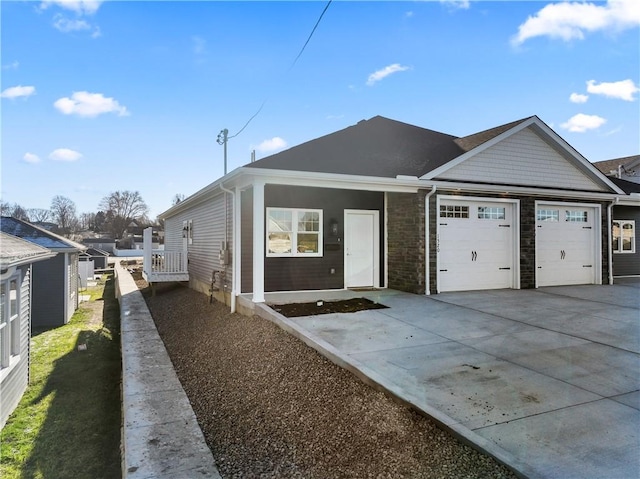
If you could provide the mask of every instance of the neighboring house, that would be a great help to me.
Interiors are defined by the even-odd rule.
[[[102,238],[84,238],[82,241],[83,244],[89,248],[93,248],[107,252],[113,254],[116,243],[116,239],[100,237]]]
[[[232,310],[237,295],[250,294],[253,302],[264,302],[264,292],[356,288],[389,288],[421,294],[453,291],[607,283],[611,281],[609,242],[612,204],[625,193],[535,115],[466,137],[456,137],[378,116],[236,169],[159,215],[165,220],[165,251],[187,249],[190,286],[208,292],[216,274],[223,279],[220,291],[231,298]]]
[[[108,268],[108,263],[109,253],[103,250],[96,248],[89,247],[85,252],[91,257],[94,262],[94,267],[96,270],[100,270]]]
[[[607,176],[616,178],[635,183],[640,184],[640,154],[632,156],[597,162],[592,163]]]
[[[628,194],[628,196],[620,198],[613,208],[612,237],[613,265],[613,277],[640,277],[640,240],[637,233],[637,229],[640,225],[640,183],[632,182],[616,178],[610,178],[613,182]]]
[[[5,233],[13,235],[57,253],[56,257],[34,264],[33,269],[35,279],[32,288],[32,326],[37,327],[59,326],[68,323],[79,304],[78,292],[80,284],[80,280],[78,268],[78,256],[86,247],[61,236],[12,217],[1,217],[0,222],[0,230]]]
[[[11,235],[0,232],[0,430],[4,426],[9,416],[18,404],[28,384],[29,376],[31,317],[31,304],[32,264],[53,258],[56,253]]]

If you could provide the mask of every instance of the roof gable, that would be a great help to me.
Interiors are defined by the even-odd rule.
[[[30,223],[11,217],[2,216],[0,220],[0,230],[5,233],[12,235],[51,250],[62,251],[81,251],[86,249],[86,247],[78,243],[43,229],[35,226]]]
[[[245,167],[370,176],[394,178],[399,175],[420,176],[465,152],[454,141],[456,137],[378,116],[368,120],[364,120],[350,127],[307,142],[279,153],[246,165]]]
[[[486,183],[571,190],[603,192],[620,192],[619,188],[603,175],[540,120],[536,116],[515,122],[462,139],[458,142],[470,148],[466,153],[423,176],[422,179],[432,179],[465,182]]]

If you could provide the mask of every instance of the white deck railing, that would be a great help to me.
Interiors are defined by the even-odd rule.
[[[150,282],[175,281],[188,281],[188,268],[187,251],[155,250],[151,249],[151,241],[152,229],[148,228],[144,230],[143,247],[143,277]]]

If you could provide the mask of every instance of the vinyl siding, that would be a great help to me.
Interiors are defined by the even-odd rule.
[[[68,279],[64,265],[64,259],[65,253],[58,253],[55,257],[33,264],[32,313],[32,322],[34,327],[51,326],[59,326],[65,324],[64,308],[65,294],[65,283]]]
[[[537,187],[570,189],[592,191],[605,191],[604,187],[598,185],[568,161],[530,129],[524,129],[470,158],[440,175],[437,179],[478,182],[496,184],[533,186]]]
[[[207,292],[211,281],[213,271],[224,271],[224,266],[220,264],[219,254],[225,240],[225,195],[221,194],[213,198],[206,200],[165,220],[165,250],[180,251],[183,247],[182,229],[184,221],[191,221],[192,229],[192,243],[187,245],[188,253],[188,268],[191,286],[203,292]],[[231,250],[233,211],[233,196],[227,193],[227,228],[228,246]],[[231,263],[226,269],[226,284],[231,286],[232,276]]]
[[[27,387],[29,378],[29,361],[30,321],[30,290],[31,270],[29,266],[24,266],[19,268],[21,281],[20,288],[20,307],[19,311],[20,331],[20,349],[19,360],[16,364],[12,366],[6,377],[4,377],[0,386],[0,430],[4,425],[8,418],[20,401]]]
[[[637,233],[640,226],[640,208],[631,206],[614,206],[613,211],[613,219],[622,220],[635,220],[635,253],[613,253],[613,276],[636,276],[640,275],[640,234]]]
[[[68,298],[67,317],[65,323],[70,320],[78,306],[79,302],[78,291],[80,282],[78,262],[80,257],[77,253],[68,254],[68,290],[69,294]]]

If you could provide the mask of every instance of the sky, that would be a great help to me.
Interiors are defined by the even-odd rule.
[[[254,149],[259,159],[378,115],[456,136],[464,136],[535,114],[591,162],[640,154],[640,0],[614,0],[590,2],[510,1],[256,1],[95,1],[84,0],[0,1],[1,42],[0,46],[1,200],[28,208],[49,208],[53,197],[60,194],[75,202],[78,213],[98,211],[101,199],[118,190],[138,191],[149,207],[151,219],[170,207],[175,194],[190,195],[224,175],[223,147],[216,141],[222,129],[228,129],[228,172],[249,162]]]

